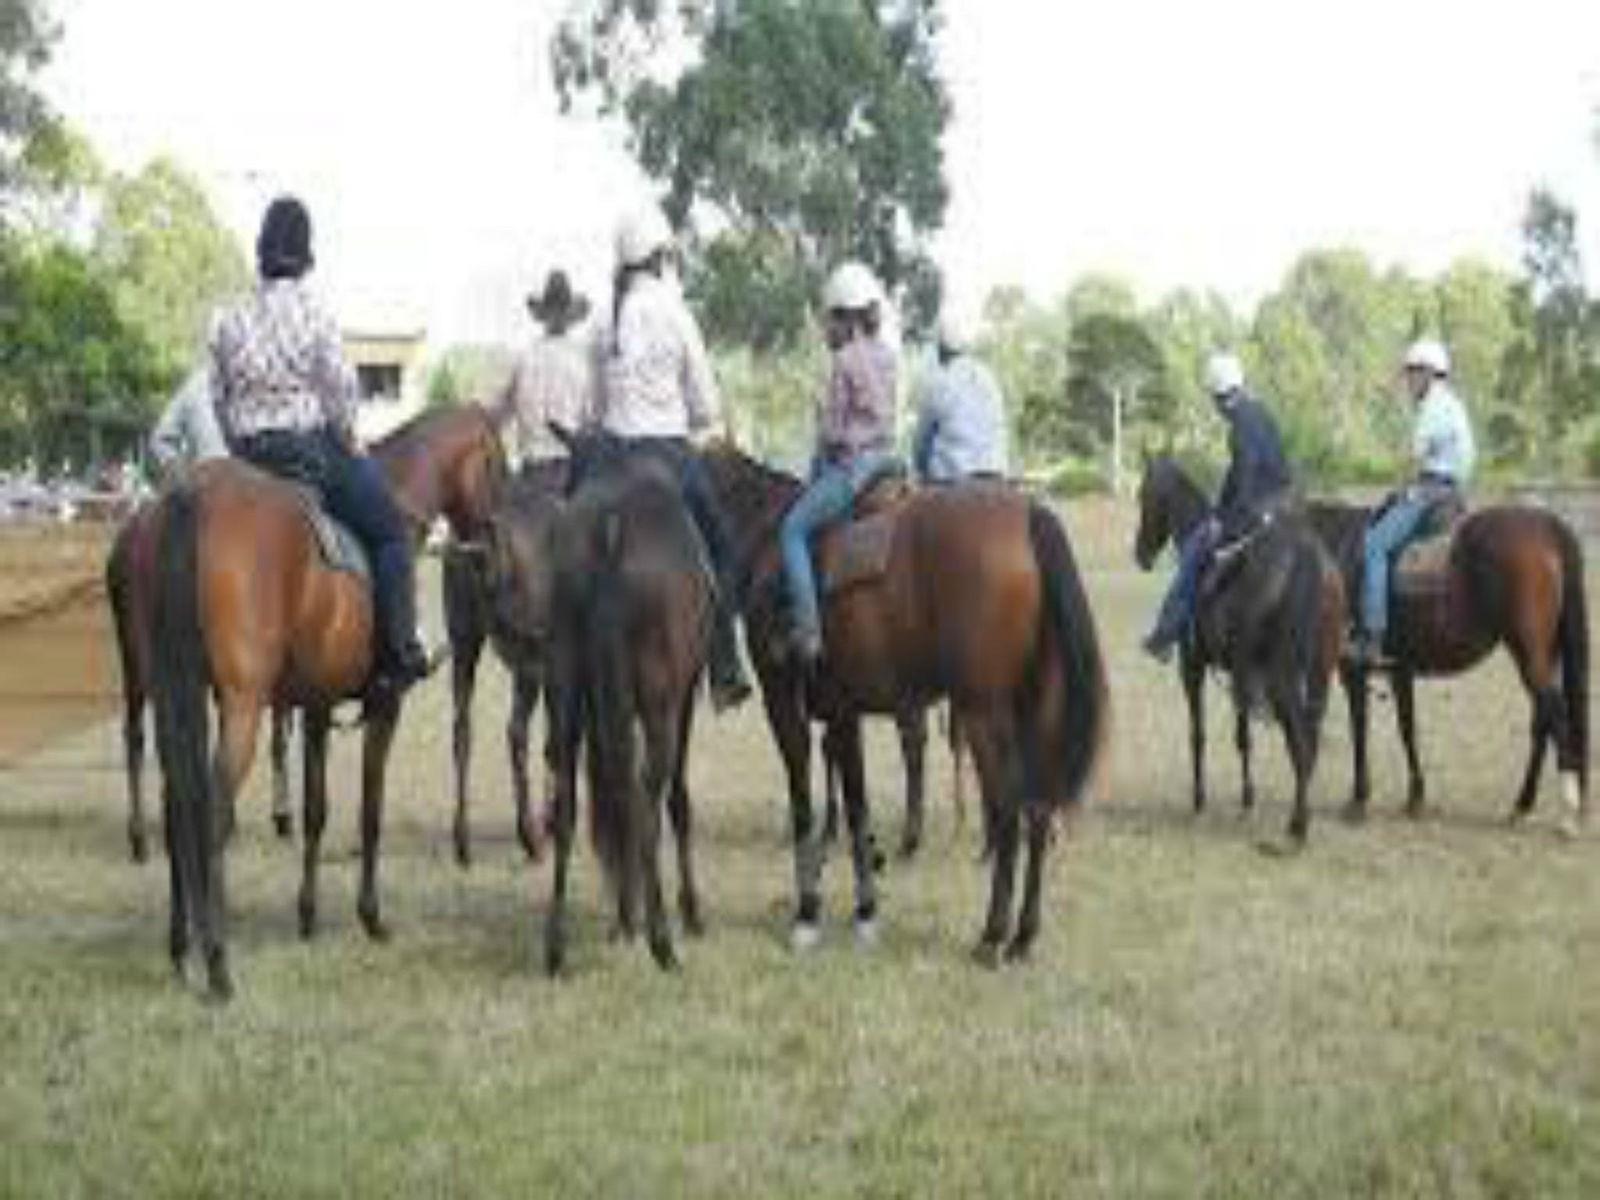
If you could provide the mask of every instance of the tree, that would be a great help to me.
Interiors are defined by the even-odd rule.
[[[948,197],[940,138],[951,111],[933,49],[939,21],[937,0],[681,0],[579,0],[551,40],[556,88],[564,108],[592,96],[602,112],[621,113],[642,168],[665,188],[665,211],[686,238],[688,290],[702,303],[711,337],[760,349],[793,346],[806,329],[807,309],[830,265],[851,256],[872,264],[917,326],[931,322],[941,285],[925,243],[942,222]],[[672,79],[660,64],[670,61],[690,63]]]
[[[36,137],[51,124],[52,118],[49,107],[36,89],[36,76],[48,59],[55,33],[39,0],[0,0],[0,231],[7,223],[7,214],[27,175],[25,157]]]
[[[173,160],[158,157],[133,176],[115,176],[105,188],[100,221],[94,238],[94,255],[112,284],[121,315],[154,347],[159,374],[172,381],[186,371],[197,353],[207,316],[218,303],[249,285],[248,265],[234,237],[218,220],[200,184]]]
[[[1166,452],[1219,454],[1225,439],[1225,426],[1217,418],[1203,380],[1204,363],[1211,353],[1242,350],[1249,329],[1220,294],[1181,288],[1166,295],[1147,316],[1147,324],[1161,351],[1170,405],[1161,427],[1152,430],[1154,444]]]

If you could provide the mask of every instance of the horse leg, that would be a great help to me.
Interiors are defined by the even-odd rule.
[[[819,837],[824,846],[832,846],[837,840],[839,823],[841,783],[836,751],[831,742],[829,733],[825,728],[822,739],[822,755],[825,790],[823,827]]]
[[[1533,630],[1527,630],[1508,640],[1523,683],[1530,697],[1532,708],[1529,757],[1521,791],[1513,809],[1512,821],[1523,819],[1534,806],[1548,744],[1567,723],[1562,695],[1556,684],[1553,657]]]
[[[1249,709],[1244,697],[1236,693],[1234,698],[1235,706],[1235,740],[1241,766],[1241,815],[1249,814],[1254,809],[1255,795],[1251,756],[1252,746]]]
[[[946,726],[946,737],[952,765],[952,798],[956,831],[964,831],[967,819],[966,772],[966,749],[964,736],[952,706],[947,705]]]
[[[928,736],[926,707],[908,708],[897,715],[897,724],[906,772],[907,785],[905,823],[903,828],[899,852],[902,858],[909,859],[915,855],[921,844],[925,819],[925,753]]]
[[[1408,766],[1408,798],[1405,812],[1409,818],[1416,819],[1422,817],[1425,806],[1425,783],[1418,754],[1415,714],[1415,681],[1411,671],[1395,670],[1391,678],[1396,707],[1396,715]]]
[[[538,700],[540,684],[536,672],[520,667],[514,674],[513,702],[506,729],[507,743],[512,772],[516,824],[518,837],[528,859],[536,863],[541,858],[541,840],[539,827],[531,812],[528,776],[529,725]],[[458,819],[465,825],[465,805],[458,809]],[[465,843],[464,837],[458,841],[458,852]]]
[[[974,957],[980,964],[993,967],[999,964],[1002,947],[1009,933],[1019,838],[1020,801],[1014,768],[1015,740],[1007,715],[991,712],[965,722],[981,787],[993,824],[994,846],[989,909]]]
[[[1287,832],[1292,848],[1303,848],[1308,835],[1310,818],[1308,798],[1309,781],[1314,764],[1315,751],[1308,733],[1306,706],[1297,679],[1282,674],[1272,686],[1272,700],[1274,712],[1282,732],[1294,775],[1295,787],[1293,806]]]
[[[684,704],[677,754],[677,765],[668,799],[668,809],[676,843],[679,877],[679,909],[685,932],[692,937],[698,937],[705,932],[693,868],[691,850],[692,818],[687,782],[687,755],[690,742],[695,705]]]
[[[570,649],[557,644],[551,660],[551,688],[547,704],[546,767],[553,800],[552,821],[555,852],[550,904],[546,916],[545,941],[545,965],[548,975],[556,976],[564,969],[567,943],[566,909],[569,867],[576,820],[576,780],[579,733],[575,671]]]
[[[218,705],[219,742],[213,765],[212,813],[202,829],[209,827],[209,844],[201,848],[207,859],[203,868],[200,935],[201,950],[206,963],[210,998],[218,1000],[230,999],[233,989],[226,948],[226,894],[225,851],[234,826],[236,799],[253,761],[263,704],[256,696],[224,695]]]
[[[1206,800],[1204,765],[1205,745],[1204,666],[1199,653],[1186,642],[1180,651],[1180,670],[1189,713],[1193,808],[1196,815],[1204,811]]]
[[[820,940],[820,886],[824,846],[816,831],[810,787],[810,729],[799,689],[799,680],[786,670],[770,680],[762,690],[769,723],[783,760],[790,799],[791,835],[796,883],[797,905],[790,942],[796,950],[809,950]]]
[[[642,722],[646,760],[642,787],[632,788],[629,800],[635,807],[633,847],[638,876],[643,888],[647,942],[657,965],[664,970],[675,970],[679,965],[666,915],[659,861],[660,851],[661,813],[677,783],[683,720],[675,705],[649,711]],[[684,707],[693,704],[693,690],[687,688]]]
[[[452,689],[453,709],[452,748],[455,773],[456,807],[453,831],[456,858],[459,865],[465,868],[471,864],[470,826],[468,813],[470,765],[472,742],[472,706],[477,671],[485,637],[480,629],[452,630],[452,648]]]
[[[125,682],[123,735],[126,773],[129,797],[128,835],[131,855],[135,862],[144,863],[148,856],[148,846],[143,789],[143,770],[145,747],[143,712],[146,697],[142,685],[131,682]]]
[[[286,706],[274,705],[272,710],[270,752],[272,771],[272,793],[271,810],[274,829],[279,839],[288,839],[293,835],[288,766],[288,740],[294,712]]]
[[[1353,758],[1353,781],[1351,797],[1343,811],[1343,818],[1350,823],[1359,823],[1365,820],[1369,795],[1369,777],[1367,752],[1368,730],[1368,673],[1364,667],[1357,665],[1341,665],[1340,670],[1341,683],[1347,699]]]
[[[317,875],[320,856],[320,843],[325,829],[327,812],[326,777],[326,759],[331,713],[327,707],[307,707],[302,720],[303,782],[303,830],[304,834],[302,883],[298,903],[299,930],[302,938],[309,939],[315,934],[317,921]]]
[[[1039,930],[1043,865],[1050,839],[1050,810],[1043,797],[1030,797],[1026,803],[1025,810],[1028,826],[1028,854],[1024,884],[1024,894],[1016,931],[1006,953],[1009,960],[1020,961],[1028,957]]]
[[[370,938],[379,942],[387,941],[391,934],[381,916],[377,885],[378,852],[381,839],[386,766],[401,707],[400,697],[392,694],[384,694],[369,700],[363,749],[361,823],[361,874],[358,901],[358,916]]]
[[[1527,817],[1536,804],[1538,787],[1548,746],[1549,736],[1545,716],[1545,706],[1538,695],[1532,698],[1530,725],[1530,751],[1521,788],[1509,819],[1511,824],[1519,824]]]
[[[169,954],[175,975],[182,981],[189,950],[191,924],[198,921],[198,881],[188,868],[189,858],[174,840],[178,826],[171,790],[162,782],[163,824],[168,863],[171,903],[169,913]]]
[[[837,721],[829,731],[835,735],[846,816],[849,825],[856,890],[855,929],[858,942],[863,945],[875,944],[877,936],[876,852],[872,837],[865,779],[861,721],[855,717],[846,717]]]

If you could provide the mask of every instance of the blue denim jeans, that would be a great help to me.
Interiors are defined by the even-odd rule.
[[[849,516],[857,495],[892,465],[892,457],[885,454],[863,454],[847,463],[820,463],[815,467],[811,482],[785,515],[780,530],[780,548],[796,627],[804,635],[820,634],[819,601],[811,552],[811,538],[829,525]]]
[[[1220,537],[1211,520],[1202,520],[1190,532],[1179,547],[1178,565],[1162,603],[1155,628],[1150,637],[1151,642],[1164,646],[1176,642],[1184,633],[1194,617],[1201,571]]]
[[[1361,625],[1366,633],[1380,643],[1387,629],[1391,562],[1394,556],[1412,537],[1434,502],[1434,498],[1407,492],[1395,500],[1378,520],[1366,531],[1363,550],[1364,562],[1361,596]]]

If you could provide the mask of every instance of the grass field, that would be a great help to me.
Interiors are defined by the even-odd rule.
[[[1234,812],[1236,772],[1220,691],[1212,691],[1213,811],[1190,818],[1182,706],[1175,681],[1134,650],[1156,586],[1128,566],[1126,523],[1101,508],[1072,510],[1112,666],[1118,725],[1112,791],[1051,858],[1044,932],[1032,966],[989,974],[968,963],[988,879],[974,864],[975,831],[954,831],[941,753],[925,857],[885,875],[883,942],[869,953],[851,943],[848,868],[841,854],[829,865],[827,938],[814,956],[797,960],[785,947],[791,876],[777,763],[756,708],[700,727],[695,766],[699,866],[710,928],[677,978],[658,975],[642,947],[607,943],[593,860],[581,855],[572,978],[551,984],[535,968],[548,869],[524,866],[512,840],[500,731],[506,699],[496,670],[479,703],[478,865],[462,873],[448,852],[447,689],[431,684],[409,714],[393,778],[383,881],[395,942],[373,947],[355,922],[355,740],[339,739],[320,940],[306,946],[294,934],[298,860],[269,834],[261,768],[230,858],[237,1000],[228,1010],[209,1009],[173,985],[164,956],[166,870],[127,862],[116,732],[108,723],[0,774],[0,1193],[22,1196],[357,1196],[1326,1195],[1577,1196],[1600,1194],[1600,842],[1556,839],[1557,785],[1548,779],[1537,820],[1516,834],[1499,825],[1521,773],[1527,711],[1505,660],[1420,694],[1435,818],[1414,824],[1397,816],[1404,784],[1387,705],[1378,705],[1375,819],[1355,830],[1332,818],[1350,782],[1342,699],[1328,721],[1310,852],[1294,860],[1264,857],[1255,846],[1286,822],[1287,774],[1275,733],[1259,737],[1263,810],[1246,824]],[[900,788],[889,729],[876,728],[871,771],[881,832],[894,833]]]

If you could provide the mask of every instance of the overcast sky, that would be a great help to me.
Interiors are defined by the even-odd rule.
[[[1600,160],[1591,137],[1600,94],[1600,3],[1595,0],[1207,0],[946,0],[945,64],[958,113],[947,138],[953,201],[939,253],[957,290],[971,295],[1008,281],[1048,298],[1085,269],[1121,271],[1149,295],[1179,283],[1216,287],[1245,304],[1272,287],[1297,252],[1312,244],[1350,244],[1424,272],[1468,252],[1515,264],[1518,222],[1529,187],[1548,182],[1578,205],[1587,259],[1600,273]],[[319,279],[351,323],[426,323],[433,341],[519,338],[525,324],[518,298],[550,262],[571,262],[591,293],[601,288],[615,215],[645,191],[613,132],[556,117],[543,45],[562,0],[457,0],[452,4],[349,0],[52,0],[66,32],[48,81],[56,100],[119,168],[169,151],[203,175],[242,237],[251,237],[262,203],[280,188],[302,193],[318,221]]]

